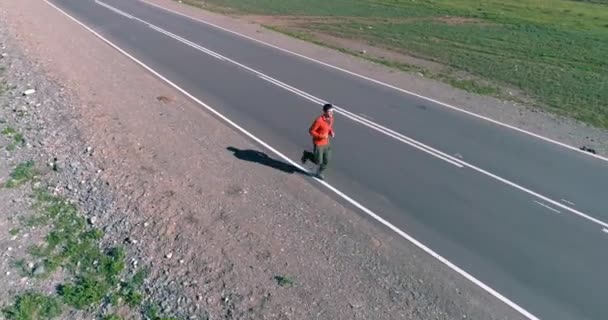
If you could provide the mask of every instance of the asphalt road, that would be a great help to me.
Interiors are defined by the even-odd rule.
[[[166,11],[136,0],[53,0],[52,2],[176,84],[292,159],[298,160],[303,149],[311,146],[306,129],[321,110],[317,98],[334,103],[344,111],[336,115],[333,165],[327,176],[328,182],[539,318],[556,320],[587,319],[604,319],[605,293],[608,289],[608,255],[604,247],[608,244],[607,224],[608,162],[445,107],[427,100],[400,92]],[[293,87],[315,97],[310,98]]]

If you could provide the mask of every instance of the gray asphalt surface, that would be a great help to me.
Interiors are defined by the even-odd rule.
[[[321,110],[319,105],[263,80],[252,71],[202,52],[152,28],[141,20],[163,29],[358,115],[362,115],[376,123],[453,156],[459,154],[465,162],[570,207],[601,221],[608,221],[608,162],[603,161],[443,107],[422,99],[395,91],[165,11],[135,0],[108,0],[103,2],[139,19],[126,17],[90,0],[53,0],[54,3],[175,83],[294,160],[311,145],[306,129]],[[605,250],[608,238],[601,224],[577,215],[466,165],[460,168],[339,114],[335,124],[337,136],[333,143],[333,164],[326,180],[336,187],[538,317],[544,319],[604,319],[604,295],[608,287],[608,278],[603,275],[608,268],[608,255]],[[542,206],[535,201],[548,205],[559,213]]]

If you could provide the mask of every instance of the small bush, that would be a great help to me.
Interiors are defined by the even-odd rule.
[[[39,293],[28,292],[16,297],[14,304],[4,309],[3,313],[6,318],[10,320],[23,320],[52,319],[62,314],[62,307],[60,302],[57,298],[44,295]]]

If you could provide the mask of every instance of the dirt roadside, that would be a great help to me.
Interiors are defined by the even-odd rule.
[[[64,171],[55,179],[61,193],[76,201],[91,221],[105,232],[104,244],[127,243],[127,260],[152,268],[144,287],[147,300],[159,302],[163,312],[188,319],[517,319],[515,313],[413,246],[331,199],[300,176],[236,159],[226,148],[263,151],[86,31],[40,0],[0,1],[0,43],[8,55],[0,61],[7,66],[5,77],[17,85],[6,97],[7,108],[2,108],[2,116],[23,131],[31,145],[3,157],[1,174],[4,181],[14,164],[31,156],[43,162],[55,157]],[[22,255],[29,242],[28,237],[7,235],[12,222],[9,215],[26,207],[29,201],[23,190],[6,193],[2,190],[2,252],[18,247]],[[0,273],[0,286],[13,289],[0,295],[3,306],[16,291],[37,287],[52,294],[54,282],[20,278],[10,270],[15,253],[3,255]],[[36,110],[31,117],[17,116],[23,104]],[[19,94],[31,86],[38,91],[27,101]]]

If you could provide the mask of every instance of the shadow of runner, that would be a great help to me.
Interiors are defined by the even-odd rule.
[[[232,152],[236,158],[240,159],[240,160],[252,162],[264,165],[290,174],[297,173],[308,175],[308,173],[290,164],[271,158],[266,154],[262,152],[254,150],[241,150],[237,148],[233,147],[227,147],[227,150]]]

